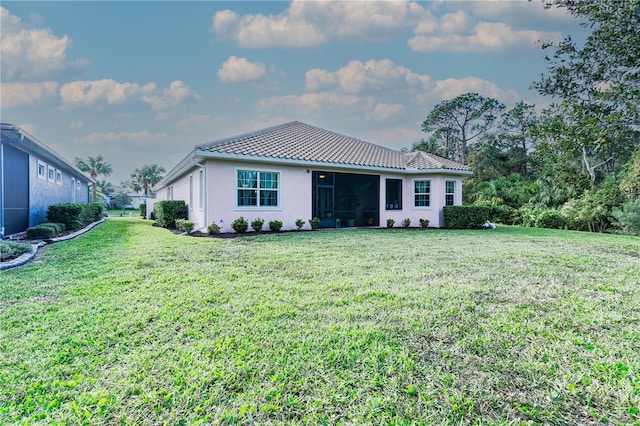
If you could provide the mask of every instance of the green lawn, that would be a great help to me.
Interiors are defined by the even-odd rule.
[[[640,238],[503,227],[495,231],[466,231],[344,230],[294,233],[230,239],[180,237],[135,218],[113,218],[81,237],[46,247],[30,265],[0,273],[0,424],[30,423],[121,424],[537,424],[640,424]]]

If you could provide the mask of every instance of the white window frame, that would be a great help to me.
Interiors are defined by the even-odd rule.
[[[72,203],[75,203],[76,201],[76,180],[73,176],[71,179],[72,184],[71,185],[71,191]]]
[[[432,179],[412,179],[412,189],[413,207],[419,209],[432,209],[431,203],[432,183]],[[424,195],[426,194],[416,192],[416,182],[429,182],[429,191],[426,193],[427,197],[428,205],[424,206],[416,204],[416,195]]]
[[[278,170],[260,169],[252,169],[248,167],[244,167],[242,168],[236,168],[234,173],[235,185],[235,191],[236,209],[241,210],[281,210],[281,187],[282,183],[281,178],[282,173]],[[257,191],[256,198],[256,205],[239,205],[239,191],[245,189],[238,186],[238,173],[242,171],[249,172],[255,172],[258,188],[254,189]],[[260,188],[260,175],[263,173],[275,173],[276,175],[277,188],[266,188],[264,189]],[[261,190],[276,191],[276,205],[269,206],[259,205],[261,197],[260,194]]]
[[[45,180],[47,180],[47,164],[41,160],[37,160],[36,174],[37,174],[38,179]],[[40,170],[41,166],[43,172],[41,175]]]
[[[50,165],[47,165],[47,181],[53,183],[55,183],[55,171],[56,169]]]
[[[457,185],[455,180],[445,180],[445,206],[454,205],[455,205],[456,187]],[[449,182],[453,184],[453,190],[452,192],[448,192],[448,186]],[[452,201],[450,205],[447,201],[447,197],[449,196],[453,197],[452,198]]]
[[[62,171],[58,169],[56,169],[55,172],[55,178],[56,184],[61,185],[62,185]]]

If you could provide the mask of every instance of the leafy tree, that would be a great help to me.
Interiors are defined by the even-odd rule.
[[[124,189],[122,189],[119,191],[113,196],[112,201],[112,206],[116,208],[120,208],[124,209],[128,206],[131,205],[132,201],[131,197],[128,195]]]
[[[76,166],[82,171],[89,174],[91,178],[95,181],[99,175],[109,176],[113,170],[110,164],[105,161],[102,155],[99,155],[95,157],[89,156],[87,160],[76,157],[74,161]],[[91,201],[96,203],[97,197],[97,184],[92,184],[92,196]]]
[[[569,37],[558,43],[543,43],[543,49],[554,49],[553,55],[547,56],[548,72],[533,86],[542,94],[556,97],[561,101],[553,106],[550,133],[563,138],[560,142],[564,149],[580,156],[592,181],[596,179],[596,169],[606,165],[606,172],[613,173],[617,159],[625,160],[638,144],[638,135],[634,128],[640,121],[640,68],[637,61],[640,56],[640,32],[637,27],[640,20],[640,0],[628,0],[615,2],[595,1],[549,0],[547,6],[564,8],[571,14],[586,21],[584,25],[593,29],[584,45],[579,46]]]
[[[165,168],[156,164],[146,165],[139,169],[137,169],[131,174],[131,178],[128,182],[128,186],[136,193],[143,191],[145,197],[154,196],[153,187],[163,178],[162,174],[166,172]]]
[[[621,188],[627,193],[629,197],[632,201],[640,198],[640,147],[635,153],[631,160],[628,164],[628,167],[625,175],[621,182]]]
[[[529,151],[533,148],[535,138],[535,134],[534,130],[537,123],[537,119],[534,105],[528,104],[523,101],[521,101],[503,115],[499,124],[498,138],[505,144],[508,152],[508,156],[516,163],[517,172],[527,177],[529,170],[528,165],[529,161],[528,156]]]
[[[445,138],[447,151],[450,143],[456,146],[457,160],[465,164],[467,163],[468,147],[469,143],[479,136],[486,132],[496,124],[498,114],[504,109],[504,105],[495,99],[484,97],[476,93],[467,93],[450,100],[443,101],[434,108],[422,124],[422,131],[430,132],[438,138]]]

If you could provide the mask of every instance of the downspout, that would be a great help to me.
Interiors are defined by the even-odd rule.
[[[204,194],[203,195],[203,207],[202,205],[204,220],[204,224],[200,227],[194,230],[196,231],[200,231],[207,228],[207,180],[206,167],[200,162],[203,160],[196,161],[197,156],[194,154],[191,159],[191,165],[198,167],[203,171],[202,178],[203,182],[199,182],[202,186]]]

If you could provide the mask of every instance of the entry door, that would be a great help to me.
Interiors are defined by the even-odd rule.
[[[320,228],[335,227],[335,202],[334,179],[333,173],[314,172],[313,179],[314,177],[314,187],[313,212],[313,216],[320,218]]]

